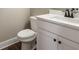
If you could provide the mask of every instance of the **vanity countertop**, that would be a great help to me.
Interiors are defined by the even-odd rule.
[[[72,18],[64,17],[64,15],[51,14],[47,14],[43,15],[40,15],[35,17],[39,20],[46,21],[46,22],[53,23],[64,26],[74,29],[79,30],[79,17]]]

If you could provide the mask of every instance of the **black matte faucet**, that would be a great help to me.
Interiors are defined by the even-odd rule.
[[[65,11],[65,15],[63,16],[67,17],[74,18],[74,14],[78,13],[78,8],[73,8],[70,10],[71,9],[66,9]]]
[[[69,9],[66,9],[65,12],[65,17],[70,17],[70,13]]]

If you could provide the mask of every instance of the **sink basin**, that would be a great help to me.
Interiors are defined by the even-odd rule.
[[[71,23],[79,24],[79,17],[74,18],[70,18],[62,16],[56,16],[52,18],[50,18],[54,20],[54,19],[58,21]]]
[[[75,18],[64,17],[63,15],[59,15],[55,14],[57,15],[49,15],[45,18],[47,19],[58,22],[69,23],[78,24],[79,26],[79,14],[77,14]]]

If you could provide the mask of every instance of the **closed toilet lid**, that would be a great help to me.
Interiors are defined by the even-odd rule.
[[[35,36],[35,32],[29,29],[27,29],[20,31],[17,35],[18,37],[23,38],[29,38]]]

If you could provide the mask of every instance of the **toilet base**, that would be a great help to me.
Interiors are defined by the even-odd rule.
[[[30,42],[22,42],[21,50],[32,50],[32,43]]]

